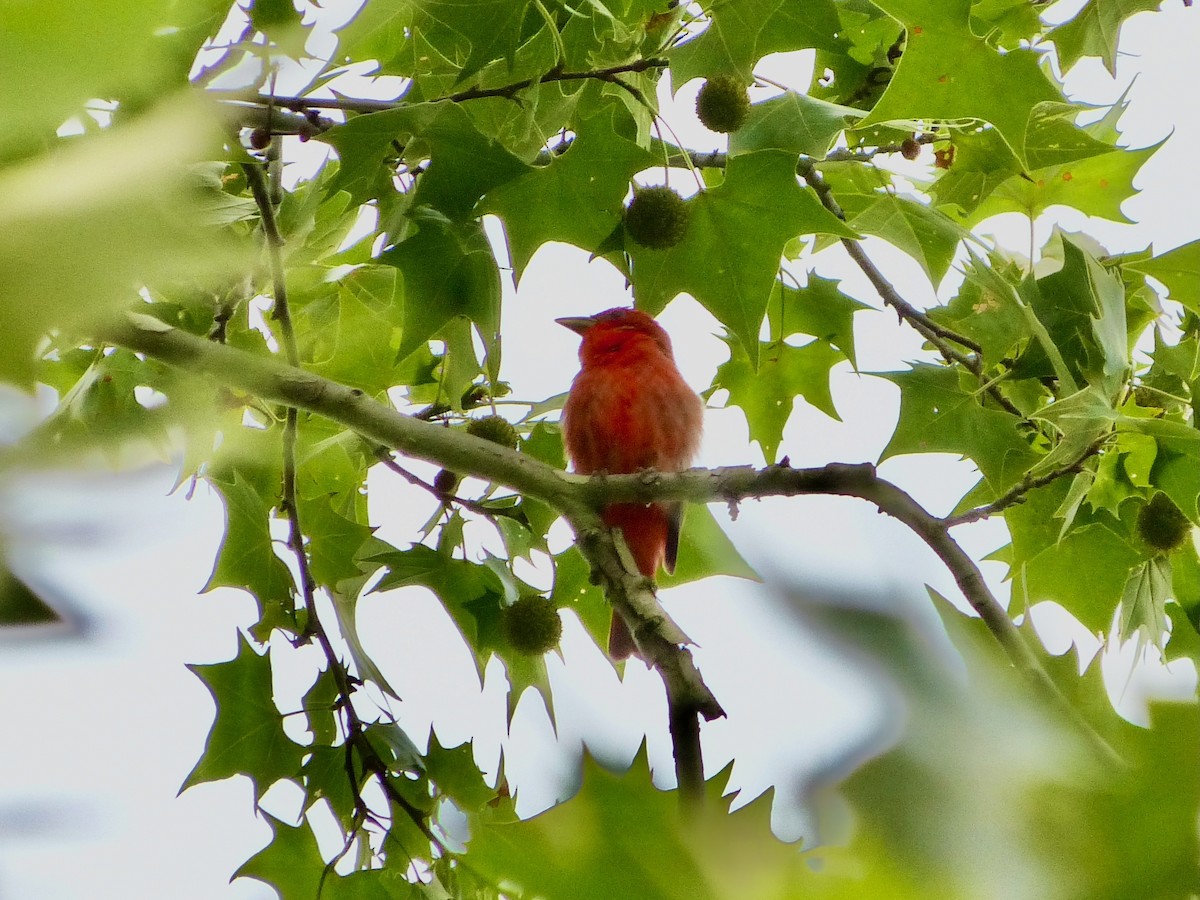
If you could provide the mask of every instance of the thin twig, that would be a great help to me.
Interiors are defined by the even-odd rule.
[[[502,510],[498,510],[478,501],[462,497],[442,491],[419,476],[400,465],[390,454],[389,448],[381,447],[376,449],[375,455],[379,462],[411,484],[424,490],[444,504],[451,503],[490,519],[501,518],[515,518]]]
[[[389,769],[368,739],[366,729],[353,704],[354,686],[319,618],[315,600],[315,582],[312,577],[299,514],[296,489],[296,452],[298,406],[288,404],[283,437],[283,478],[282,505],[289,522],[288,545],[296,557],[306,620],[300,642],[316,637],[338,691],[340,707],[343,711],[346,749],[345,766],[358,811],[369,814],[361,793],[359,776],[354,763],[354,753],[358,755],[365,769],[373,774],[388,797],[405,812],[422,833],[443,853],[444,847],[425,821],[425,815],[408,801],[391,783]],[[260,165],[247,162],[244,167],[251,190],[260,211],[273,283],[274,301],[274,317],[280,324],[285,355],[293,367],[299,367],[299,355],[288,303],[282,256],[283,239],[278,227],[265,176]]]
[[[935,322],[926,314],[907,302],[870,258],[857,240],[843,238],[842,243],[848,254],[870,281],[885,304],[892,307],[900,318],[908,323],[933,345],[946,361],[961,365],[973,374],[984,386],[983,391],[1007,412],[1021,419],[1027,418],[1003,393],[996,384],[987,382],[982,365],[982,347],[975,341]],[[817,171],[813,162],[802,158],[796,170],[814,190],[824,207],[843,221],[846,217],[826,181]],[[970,356],[953,347],[952,342],[972,351]]]
[[[941,520],[946,529],[985,519],[1023,501],[1025,497],[1030,491],[1047,485],[1066,475],[1076,474],[1082,471],[1088,460],[1097,454],[1110,437],[1106,434],[1092,443],[1074,462],[1060,468],[1036,477],[1027,474],[1015,485],[994,501],[960,514],[946,517]]]
[[[474,87],[423,102],[451,101],[458,102],[489,98],[512,98],[521,91],[542,83],[575,81],[596,79],[614,83],[628,90],[637,90],[616,79],[619,74],[644,72],[653,69],[665,68],[668,64],[664,58],[648,58],[594,70],[569,72],[553,69],[540,75],[494,88]],[[400,109],[413,104],[401,98],[393,100],[379,100],[344,98],[322,98],[298,96],[282,96],[269,93],[253,93],[238,92],[227,94],[223,99],[236,103],[266,105],[272,105],[296,112],[312,109],[323,109],[366,114]],[[212,92],[221,97],[222,92]]]

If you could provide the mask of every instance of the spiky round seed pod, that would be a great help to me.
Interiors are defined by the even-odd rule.
[[[728,75],[717,75],[707,80],[701,88],[696,98],[696,112],[699,119],[709,130],[720,133],[731,133],[738,130],[744,124],[750,110],[750,100],[745,84],[735,77]]]
[[[522,597],[502,611],[502,631],[507,642],[520,653],[533,656],[544,654],[558,645],[562,631],[562,623],[554,603],[541,595],[531,594]]]
[[[249,139],[249,143],[252,148],[256,150],[262,150],[268,147],[272,140],[272,136],[269,130],[260,127],[253,130],[250,134]]]
[[[1190,534],[1191,524],[1185,515],[1166,494],[1161,492],[1155,494],[1151,499],[1139,512],[1136,523],[1138,534],[1146,544],[1159,551],[1168,553],[1178,548]]]
[[[900,154],[907,160],[916,160],[920,154],[921,145],[914,137],[908,137],[900,144]]]
[[[685,234],[690,215],[686,202],[672,188],[662,186],[637,189],[625,213],[625,230],[638,244],[653,249],[667,249],[679,243]]]
[[[467,432],[475,436],[512,449],[517,447],[519,438],[516,429],[509,421],[498,415],[491,415],[484,417],[470,420],[467,424]]]

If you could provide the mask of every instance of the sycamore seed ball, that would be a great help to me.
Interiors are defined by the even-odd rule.
[[[726,75],[718,75],[707,80],[701,88],[696,98],[696,111],[699,119],[709,130],[720,133],[731,133],[738,130],[744,124],[750,109],[750,99],[745,85],[737,77]]]
[[[685,234],[690,214],[685,201],[672,188],[661,186],[637,189],[625,213],[625,228],[630,237],[640,245],[653,249],[667,249],[679,243]]]
[[[1189,535],[1191,526],[1186,516],[1166,494],[1159,492],[1139,512],[1136,523],[1138,534],[1148,545],[1162,552],[1170,552],[1178,548]]]
[[[521,598],[502,611],[502,631],[508,643],[519,652],[528,655],[541,655],[556,647],[561,637],[562,625],[555,604],[543,596],[531,594]]]
[[[472,435],[512,449],[516,449],[519,439],[516,430],[509,421],[498,415],[490,415],[485,417],[470,420],[467,424],[467,432]]]

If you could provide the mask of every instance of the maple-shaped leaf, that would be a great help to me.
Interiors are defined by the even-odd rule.
[[[617,775],[585,754],[581,789],[572,799],[528,820],[511,823],[494,823],[477,816],[472,824],[471,864],[495,880],[518,885],[525,895],[557,900],[708,900],[731,897],[756,900],[801,894],[777,894],[777,888],[790,884],[792,893],[816,879],[795,847],[779,842],[770,832],[770,792],[732,814],[726,813],[729,801],[720,795],[730,769],[713,776],[706,786],[706,802],[680,816],[677,796],[653,786],[644,743],[627,771]]]
[[[1084,7],[1070,20],[1052,29],[1047,36],[1056,46],[1061,71],[1066,74],[1083,56],[1100,56],[1109,74],[1114,77],[1120,31],[1124,21],[1139,12],[1157,10],[1160,0],[1088,0]]]
[[[248,591],[259,605],[260,625],[268,634],[271,627],[288,623],[293,619],[292,602],[294,583],[286,564],[275,552],[275,542],[270,530],[270,512],[275,503],[275,497],[267,499],[260,492],[260,487],[236,470],[231,473],[231,480],[210,480],[224,501],[226,517],[225,530],[212,575],[202,590],[207,591],[219,587],[235,587]]]
[[[760,581],[759,575],[741,555],[707,505],[687,504],[675,568],[673,573],[659,572],[658,582],[661,587],[668,587],[688,583],[712,576],[728,576]]]
[[[987,267],[982,260],[975,258],[963,268],[966,276],[956,295],[945,305],[931,309],[928,314],[932,320],[976,341],[982,348],[982,360],[985,368],[991,368],[1010,356],[1016,347],[1025,345],[1032,336],[1028,318],[1021,308],[1013,290],[998,290],[982,270]],[[1011,277],[1017,277],[1016,270],[998,257],[992,257],[987,274],[995,277],[1003,269],[1008,267]]]
[[[689,292],[740,340],[755,368],[758,363],[760,330],[785,244],[795,236],[820,232],[852,238],[858,235],[826,210],[811,190],[799,187],[795,172],[796,156],[776,151],[760,151],[730,158],[724,182],[689,199],[690,219],[682,242],[666,250],[650,250],[628,239],[626,247],[633,260],[632,280],[637,305],[656,315],[679,293]]]
[[[972,32],[969,22],[971,0],[943,0],[922,4],[909,0],[881,0],[876,5],[901,22],[907,31],[907,42],[895,72],[882,97],[858,126],[865,128],[889,122],[924,120],[950,121],[981,120],[994,126],[1023,168],[1028,169],[1027,129],[1035,107],[1042,102],[1061,101],[1061,94],[1042,71],[1036,54],[1029,50],[1014,50],[1003,54]]]
[[[962,221],[965,225],[972,226],[989,217],[1005,212],[1016,211],[1035,218],[1054,204],[1072,207],[1088,215],[1124,223],[1132,222],[1122,211],[1122,204],[1137,193],[1133,185],[1134,178],[1146,162],[1162,146],[1162,142],[1139,150],[1116,148],[1106,153],[1092,156],[1076,161],[1033,170],[1026,175],[1011,175],[995,186]]]
[[[428,161],[428,169],[419,175],[412,202],[414,206],[429,205],[456,222],[468,217],[479,198],[496,186],[530,171],[529,167],[493,138],[482,133],[459,104],[447,101],[413,104],[381,112],[361,115],[323,133],[320,138],[336,148],[342,163],[329,189],[331,193],[342,190],[349,192],[355,206],[370,198],[385,156],[395,153],[394,143],[405,140],[416,145],[405,156],[413,165],[423,159]]]
[[[312,361],[309,367],[315,373],[348,386],[358,388],[371,396],[377,396],[396,383],[399,373],[396,359],[401,339],[403,315],[403,285],[394,266],[373,264],[348,273],[338,286],[336,321],[325,327],[312,329],[309,351]]]
[[[1200,240],[1196,240],[1155,255],[1150,259],[1127,262],[1127,267],[1155,278],[1166,286],[1170,298],[1195,312],[1200,312]]]
[[[246,775],[254,784],[256,797],[260,798],[277,780],[298,776],[305,748],[293,743],[283,731],[283,717],[274,701],[269,650],[261,655],[254,651],[245,637],[239,634],[238,653],[233,659],[222,663],[188,666],[209,691],[216,705],[216,717],[206,743],[204,753],[182,785],[181,791],[196,784],[224,779],[239,774]]]
[[[880,237],[906,253],[918,263],[936,287],[948,271],[959,243],[971,234],[939,210],[889,192],[868,195],[839,193],[839,200],[847,217],[847,224],[859,232]]]
[[[595,253],[620,222],[623,205],[633,175],[655,164],[655,157],[632,139],[621,126],[626,118],[611,103],[578,123],[576,138],[562,155],[554,157],[549,164],[493,189],[484,199],[480,211],[496,213],[504,220],[515,277],[519,280],[534,252],[547,241],[561,241]]]
[[[789,0],[739,0],[711,6],[711,22],[698,36],[674,48],[668,54],[673,85],[676,90],[694,77],[727,73],[735,74],[748,84],[756,63],[767,54],[807,48],[838,49],[842,43],[836,36],[840,28],[836,6],[829,0],[815,0],[799,5]]]
[[[1011,615],[1028,606],[1048,599],[1059,603],[1088,628],[1099,633],[1107,629],[1126,586],[1130,570],[1145,557],[1134,545],[1123,524],[1104,513],[1089,514],[1085,508],[1078,511],[1072,525],[1065,533],[1058,515],[1071,488],[1067,479],[1059,479],[1046,486],[1030,491],[1023,502],[1006,510],[1004,516],[1013,542],[1006,555],[1012,587]]]
[[[435,732],[431,732],[427,752],[422,760],[429,779],[437,786],[439,794],[451,798],[459,808],[466,812],[476,811],[496,797],[496,790],[488,787],[474,758],[473,744],[469,742],[450,748],[443,747]]]
[[[836,420],[840,421],[830,393],[829,374],[831,367],[846,357],[825,340],[818,339],[798,348],[785,342],[762,343],[757,372],[739,342],[729,340],[730,358],[718,368],[710,392],[723,388],[729,392],[729,405],[740,407],[745,414],[751,439],[758,442],[768,463],[775,461],[784,428],[791,415],[794,398],[799,397]]]
[[[478,220],[455,225],[434,215],[417,212],[416,233],[378,256],[380,263],[396,266],[403,274],[404,296],[404,323],[396,359],[403,360],[418,350],[456,317],[462,316],[474,323],[487,346],[494,345],[499,322],[501,291],[499,274],[490,244]]]
[[[233,877],[253,878],[272,886],[282,900],[300,900],[304,898],[317,899],[326,864],[312,830],[306,820],[297,825],[291,825],[263,811],[263,815],[273,834],[270,843],[240,866]]]
[[[841,351],[857,370],[853,325],[854,312],[872,308],[839,291],[839,281],[810,273],[806,286],[796,287],[777,280],[767,313],[771,336],[778,341],[798,333],[806,334],[824,340]]]
[[[360,549],[366,545],[374,530],[370,525],[348,518],[332,508],[329,495],[299,501],[300,519],[308,544],[311,575],[318,584],[333,587],[343,580],[357,578],[363,573],[355,560]]]
[[[991,490],[999,494],[1016,482],[1038,458],[1018,429],[1018,419],[1008,413],[982,406],[977,381],[965,386],[962,374],[949,367],[920,364],[907,371],[881,374],[900,389],[900,413],[895,432],[880,456],[880,460],[908,453],[954,453],[971,459],[979,468]]]
[[[1144,562],[1132,570],[1121,599],[1121,614],[1118,626],[1118,637],[1122,642],[1136,637],[1140,644],[1150,644],[1162,651],[1167,632],[1167,614],[1165,606],[1172,593],[1172,567],[1169,559],[1163,555]]]

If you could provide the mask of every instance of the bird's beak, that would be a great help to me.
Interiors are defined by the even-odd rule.
[[[559,324],[580,335],[584,334],[595,324],[595,320],[591,317],[564,317],[554,320]]]

